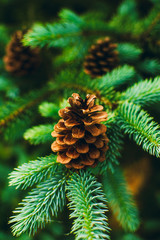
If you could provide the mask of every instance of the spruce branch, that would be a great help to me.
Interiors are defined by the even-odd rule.
[[[149,116],[149,114],[145,111],[141,109],[141,107],[132,103],[131,103],[126,102],[121,105],[120,106],[118,110],[119,115],[118,118],[118,124],[123,131],[139,145],[141,145],[144,150],[157,157],[159,157],[160,155],[160,134],[159,125],[153,121],[153,118]]]
[[[156,59],[145,59],[145,60],[140,62],[137,66],[137,69],[141,72],[148,75],[155,76],[159,75],[160,73],[160,62]]]
[[[154,6],[146,16],[135,23],[134,22],[134,26],[131,28],[132,34],[140,35],[139,36],[139,42],[144,43],[144,41],[148,40],[147,36],[149,32],[148,32],[146,36],[146,33],[154,21],[154,20],[157,16],[158,13],[159,15],[159,8],[155,7]]]
[[[118,159],[121,157],[121,153],[123,146],[124,141],[123,140],[124,136],[119,127],[117,124],[117,120],[114,115],[109,113],[108,115],[108,119],[106,123],[107,129],[107,135],[109,139],[109,143],[108,144],[109,148],[106,153],[106,161],[99,163],[98,168],[99,169],[101,174],[106,174],[104,173],[108,170],[106,169],[110,169],[113,174],[114,172],[115,166],[120,164],[119,163]]]
[[[99,100],[103,103],[110,108],[112,108],[112,106],[117,100],[118,95],[120,94],[113,89],[121,86],[129,83],[129,84],[136,80],[138,76],[137,75],[133,67],[126,65],[122,66],[124,67],[117,67],[119,68],[113,70],[112,72],[108,73],[102,77],[97,79],[91,80],[91,78],[82,72],[78,73],[72,71],[72,75],[68,68],[67,69],[61,72],[59,76],[57,76],[57,82],[62,84],[60,84],[60,86],[63,90],[65,88],[69,89],[78,90],[82,92],[96,95]],[[64,81],[67,77],[68,81],[64,83]],[[51,89],[52,89],[52,82],[50,85]],[[54,84],[53,88],[55,88]]]
[[[32,111],[26,111],[28,112],[24,112],[26,113],[19,116],[19,117],[14,119],[14,121],[9,122],[7,126],[7,128],[3,129],[4,133],[4,138],[9,141],[14,141],[23,137],[23,135],[26,130],[26,129],[30,127],[32,122],[32,116],[33,116],[31,112]],[[17,130],[18,128],[18,132]]]
[[[117,47],[118,53],[119,51],[119,56],[120,62],[125,63],[131,64],[132,62],[134,65],[139,58],[142,53],[142,49],[141,49],[135,45],[134,45],[130,43],[119,43]]]
[[[58,113],[59,109],[60,109],[56,104],[49,102],[44,102],[40,105],[39,106],[39,110],[40,114],[44,117],[51,117],[55,119],[58,119],[59,118]]]
[[[130,103],[130,101],[136,104],[138,104],[142,106],[147,106],[155,104],[160,102],[160,77],[156,77],[156,78],[148,80],[145,80],[135,84],[124,92],[123,92],[121,96],[121,100],[128,100]]]
[[[35,184],[39,183],[43,180],[47,179],[48,176],[54,176],[55,172],[58,171],[59,167],[59,164],[56,162],[57,156],[52,154],[50,156],[42,157],[38,158],[38,160],[30,161],[29,163],[25,163],[17,168],[15,168],[13,172],[10,173],[9,178],[9,185],[12,186],[16,186],[16,188],[20,188],[25,189],[34,185]]]
[[[40,227],[40,228],[44,227],[47,223],[51,222],[51,217],[53,216],[57,216],[57,213],[62,210],[63,207],[65,203],[65,181],[66,181],[65,177],[61,174],[56,174],[54,177],[41,183],[29,193],[29,195],[24,199],[20,205],[13,213],[15,214],[10,221],[10,223],[15,223],[12,227],[13,236],[14,235],[18,236],[27,231],[29,231],[29,234],[35,234],[38,228]]]
[[[101,91],[100,84],[97,78],[95,81],[91,81],[90,77],[86,75],[86,74],[82,72],[78,72],[70,71],[70,69],[67,69],[63,71],[57,76],[56,81],[58,82],[58,86],[56,86],[57,89],[62,89],[60,90],[68,89],[72,89],[72,93],[75,90],[77,90],[83,93],[92,94],[96,95],[99,100],[107,106],[112,107],[112,104],[111,99],[115,98],[115,91],[111,88],[106,88],[102,95]],[[54,85],[51,81],[50,86],[51,91],[54,90],[55,90],[55,84]],[[64,81],[64,79],[66,79],[69,81]],[[85,78],[85,82],[84,80]]]
[[[120,169],[116,169],[114,173],[112,173],[108,170],[104,176],[104,178],[103,182],[105,193],[107,197],[109,205],[111,208],[117,219],[124,229],[133,232],[137,230],[139,226],[140,222],[139,223],[138,211],[133,200],[131,195],[127,190],[126,182]]]
[[[15,119],[17,118],[28,110],[36,105],[41,101],[47,96],[48,96],[48,89],[43,89],[39,91],[38,90],[36,94],[34,91],[34,93],[32,92],[22,99],[18,99],[13,103],[9,103],[6,105],[1,109],[0,118],[0,127],[4,127],[9,123]]]
[[[69,9],[62,9],[59,14],[59,16],[62,20],[64,22],[69,22],[73,23],[73,21],[76,25],[84,27],[85,25],[85,21],[79,16],[75,13]]]
[[[138,7],[133,5],[136,4],[130,1],[130,5],[128,1],[123,1],[122,3],[122,7],[121,9],[121,4],[118,10],[118,14],[113,17],[109,23],[109,26],[114,29],[116,29],[119,35],[122,35],[121,29],[122,30],[123,28],[123,36],[127,42],[132,41],[133,43],[137,42],[141,44],[144,44],[144,42],[148,41],[148,37],[151,32],[153,32],[154,27],[156,26],[159,21],[159,8],[157,7],[153,7],[149,13],[143,18],[136,20],[137,17],[138,19],[137,13],[137,9],[136,11],[132,10],[136,7],[136,8]],[[126,23],[126,15],[128,20]]]
[[[63,85],[69,88],[75,89],[81,91],[85,93],[92,94],[96,95],[96,96],[100,101],[106,105],[110,106],[111,108],[112,104],[110,101],[108,101],[110,100],[104,97],[100,94],[100,91],[96,90],[92,90],[84,86],[83,86],[76,84],[65,84]]]
[[[31,31],[24,35],[23,44],[27,46],[40,47],[48,46],[49,47],[60,47],[62,48],[70,46],[74,44],[79,45],[83,40],[87,38],[94,39],[98,36],[105,36],[109,34],[115,36],[122,41],[135,41],[138,37],[131,34],[123,35],[117,29],[117,28],[108,24],[103,20],[95,20],[91,19],[86,21],[84,16],[81,17],[76,14],[70,10],[64,8],[59,14],[60,20],[57,22],[50,24],[50,23],[45,25],[39,24],[34,25]]]
[[[121,151],[123,147],[123,139],[124,137],[119,127],[116,123],[116,119],[117,121],[116,117],[113,122],[110,124],[106,122],[107,130],[108,128],[107,135],[109,139],[109,143],[108,144],[109,148],[107,152],[106,153],[106,160],[109,170],[110,168],[113,172],[113,165],[118,165],[119,163],[118,159],[121,157]],[[106,171],[105,165],[103,170]],[[109,119],[108,120],[109,122]]]
[[[141,37],[144,39],[148,37],[149,37],[150,34],[158,22],[160,22],[160,14],[159,12],[151,22],[147,29],[146,30]]]
[[[77,45],[67,46],[69,47],[64,48],[62,54],[57,57],[55,63],[56,64],[62,69],[62,64],[64,65],[70,63],[75,64],[76,61],[79,60],[79,62],[84,60],[86,54],[91,44],[91,42],[86,38],[87,39],[83,38],[78,43],[78,48]]]
[[[65,87],[79,90],[80,91],[91,94],[95,94],[100,101],[111,108],[113,104],[117,101],[117,97],[119,96],[119,93],[114,90],[114,88],[117,88],[123,85],[132,83],[137,77],[137,75],[133,67],[126,65],[122,66],[124,67],[119,67],[113,70],[112,72],[108,73],[102,77],[91,81],[90,77],[86,76],[84,73],[80,73],[77,78],[72,72],[72,75],[67,72],[67,70],[61,73],[62,75],[58,77],[59,83],[60,79],[62,82],[61,83],[61,87],[65,88]],[[67,82],[62,81],[61,79],[63,79],[64,75],[68,75],[68,79],[70,79],[70,82],[65,83]]]
[[[37,46],[42,48],[43,47],[47,45],[49,47],[65,47],[76,42],[81,34],[81,31],[79,27],[74,23],[66,22],[64,22],[62,23],[46,24],[45,26],[38,24],[40,25],[35,25],[32,30],[26,34],[25,35],[23,41],[24,45],[29,46],[37,47]]]
[[[106,204],[106,200],[102,192],[101,188],[101,184],[96,181],[95,177],[91,176],[89,172],[80,171],[79,174],[75,173],[71,176],[71,178],[68,182],[67,191],[67,195],[70,201],[69,206],[72,212],[70,215],[71,218],[75,218],[73,227],[72,232],[76,234],[75,240],[82,239],[94,240],[103,239],[109,239],[109,234],[108,236],[109,229],[105,213],[107,210]]]
[[[128,17],[130,21],[137,21],[138,19],[137,3],[133,0],[124,0],[119,6],[117,10],[118,14],[118,16]]]
[[[27,130],[24,134],[25,141],[26,140],[27,140],[32,144],[36,145],[42,143],[50,142],[52,139],[51,132],[52,132],[54,128],[54,124],[42,124],[44,125],[35,126]]]
[[[138,40],[139,36],[135,33],[133,35],[133,30],[135,22],[135,20],[137,17],[137,11],[135,11],[136,7],[136,4],[130,1],[128,1],[126,0],[121,3],[118,8],[117,14],[114,15],[111,19],[109,23],[110,26],[116,29],[119,33],[119,35],[123,26],[123,32],[126,36],[134,35],[131,37],[134,37],[134,41]],[[126,16],[127,18],[128,21],[126,21]],[[126,39],[127,41],[130,39]]]
[[[108,73],[102,77],[103,78],[98,79],[98,84],[101,91],[105,91],[107,87],[108,88],[112,87],[116,88],[122,85],[126,84],[131,83],[136,79],[137,75],[133,67],[126,65],[123,66],[117,68],[112,71],[113,72]]]

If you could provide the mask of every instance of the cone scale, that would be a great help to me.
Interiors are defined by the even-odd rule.
[[[20,31],[16,31],[12,37],[6,48],[6,54],[3,59],[5,66],[6,71],[16,76],[23,76],[33,72],[37,67],[39,64],[40,60],[39,49],[37,48],[32,48],[24,46],[23,46],[21,41],[22,41],[24,34],[24,32]]]
[[[101,77],[102,76],[113,69],[118,65],[118,51],[116,50],[117,46],[117,44],[111,42],[110,38],[108,37],[104,38],[106,39],[100,39],[94,44],[93,44],[89,50],[89,54],[85,57],[84,66],[84,72],[89,75],[93,78]]]
[[[62,119],[56,124],[51,135],[57,139],[52,143],[51,148],[53,152],[57,152],[57,162],[64,164],[68,168],[82,169],[87,166],[96,167],[97,163],[105,160],[105,153],[108,148],[107,142],[109,141],[106,135],[106,131],[107,129],[105,125],[100,123],[107,120],[107,113],[103,111],[103,106],[99,105],[95,105],[96,96],[88,94],[84,100],[77,93],[73,93],[72,96],[68,100],[70,106],[60,110],[59,115]]]

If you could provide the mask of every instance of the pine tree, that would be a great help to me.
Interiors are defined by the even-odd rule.
[[[96,15],[92,11],[82,14],[78,14],[68,9],[62,9],[59,14],[59,18],[52,23],[44,24],[34,24],[24,36],[22,43],[24,47],[37,48],[47,52],[47,48],[54,51],[55,56],[48,60],[52,61],[52,76],[43,84],[29,92],[25,87],[21,93],[21,78],[16,82],[14,77],[5,72],[4,66],[0,66],[3,70],[0,80],[0,89],[3,93],[0,115],[0,127],[5,139],[15,141],[23,138],[33,145],[39,145],[45,148],[45,156],[37,156],[36,160],[32,160],[17,167],[9,176],[9,185],[14,186],[18,189],[29,189],[29,195],[25,197],[15,211],[9,222],[14,236],[19,236],[23,233],[35,234],[39,228],[44,228],[46,224],[56,219],[68,206],[69,212],[68,219],[71,218],[73,224],[71,232],[76,240],[81,239],[95,240],[102,239],[111,239],[110,211],[126,234],[118,235],[117,239],[142,239],[135,233],[140,227],[141,222],[139,208],[134,197],[128,188],[123,169],[122,156],[127,149],[126,140],[134,143],[144,151],[156,158],[160,158],[160,127],[158,123],[159,119],[156,115],[159,111],[160,95],[160,58],[156,52],[159,46],[153,43],[158,41],[159,35],[158,28],[160,24],[159,10],[160,6],[156,1],[152,1],[152,7],[145,18],[138,15],[138,3],[133,0],[124,0],[117,9],[117,13],[107,19],[101,13]],[[101,64],[98,74],[86,74],[86,67],[84,63],[89,50],[98,39],[108,39],[114,39],[114,45],[110,42],[109,47],[105,46],[93,53],[86,65],[92,64],[94,71],[96,62],[96,70]],[[111,54],[107,61],[111,67],[109,71],[101,71],[105,56],[104,52]],[[96,96],[96,105],[92,106],[92,101],[88,103],[89,96]],[[112,64],[112,51],[116,56],[116,64]],[[78,132],[73,136],[74,126]],[[86,136],[88,132],[90,134],[88,142]],[[72,157],[69,158],[69,153],[72,149]],[[24,85],[29,81],[26,77]],[[71,107],[67,102],[68,97]],[[103,62],[99,57],[103,57]],[[50,147],[52,143],[52,152]],[[69,140],[65,140],[68,136]]]

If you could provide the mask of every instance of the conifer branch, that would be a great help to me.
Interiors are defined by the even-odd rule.
[[[160,134],[159,125],[154,122],[152,117],[150,117],[148,113],[140,108],[140,106],[131,103],[126,102],[120,106],[118,110],[119,115],[118,120],[118,124],[123,131],[139,145],[142,145],[142,148],[146,151],[155,156],[158,157],[160,156]]]
[[[10,102],[8,106],[5,106],[4,111],[2,108],[1,117],[0,123],[0,127],[5,127],[8,123],[12,121],[20,115],[21,115],[29,109],[33,107],[39,103],[41,101],[47,96],[48,96],[48,90],[46,89],[44,90],[43,88],[43,90],[37,93],[31,93],[29,97],[28,95],[26,99],[18,99],[14,104],[10,104]],[[4,118],[3,115],[3,111],[4,113]],[[30,99],[31,97],[31,101]],[[9,109],[6,109],[7,108]]]
[[[60,21],[52,24],[47,24],[44,26],[41,24],[34,25],[31,31],[24,35],[23,44],[27,46],[39,47],[43,47],[47,45],[49,47],[60,47],[64,48],[80,42],[89,37],[96,38],[99,36],[105,36],[109,34],[116,37],[121,41],[129,41],[133,42],[138,40],[139,36],[131,33],[131,32],[122,35],[115,26],[108,24],[102,20],[91,20],[85,21],[85,18],[79,16],[73,12],[64,8],[60,13]]]
[[[81,28],[85,27],[85,22],[82,18],[82,17],[79,16],[75,13],[69,9],[62,9],[59,14],[59,16],[62,20],[63,22],[67,22],[65,21],[72,23],[74,22],[76,25],[81,26],[83,27]]]
[[[39,106],[39,110],[40,114],[44,117],[51,117],[57,120],[59,118],[58,113],[58,112],[60,109],[56,104],[49,102],[44,102],[40,105]]]
[[[123,147],[123,139],[124,137],[118,125],[117,124],[117,120],[112,114],[108,114],[108,119],[106,123],[107,129],[107,135],[109,139],[108,148],[109,146],[109,148],[106,153],[106,161],[99,163],[98,168],[99,169],[101,174],[105,174],[108,168],[109,169],[114,173],[115,166],[120,164],[119,163],[118,159],[119,160],[121,156],[121,152]]]
[[[108,73],[98,80],[98,82],[97,87],[99,84],[99,88],[103,91],[104,91],[108,88],[112,87],[116,88],[120,86],[125,84],[132,83],[132,81],[136,79],[137,75],[136,72],[132,66],[125,65],[121,67],[119,67],[115,69],[109,73]]]
[[[125,180],[120,170],[116,169],[114,173],[112,173],[108,170],[104,176],[103,184],[104,186],[105,193],[107,197],[110,206],[117,219],[124,229],[130,231],[136,231],[138,228],[140,223],[139,221],[138,212],[134,202],[130,193],[128,192]]]
[[[124,92],[123,92],[121,96],[121,100],[127,100],[139,105],[143,106],[147,106],[155,104],[160,102],[160,77],[156,77],[154,80],[150,79],[151,80],[146,80],[135,84]]]
[[[51,135],[51,131],[52,132],[54,128],[54,124],[45,124],[43,125],[35,126],[27,130],[24,134],[24,138],[30,142],[32,144],[36,145],[42,143],[48,142],[52,140],[53,139]]]
[[[76,84],[72,83],[74,84],[66,84],[68,83],[65,84],[63,85],[69,88],[72,88],[83,92],[85,93],[92,94],[96,95],[96,96],[100,101],[106,105],[110,106],[111,108],[112,104],[108,99],[107,99],[101,95],[99,90],[92,90],[84,86],[83,86]]]
[[[149,36],[153,29],[160,20],[160,13],[158,13],[152,21],[150,25],[149,25],[147,30],[142,34],[141,38],[145,39],[145,38],[149,37]]]
[[[24,45],[27,45],[35,47],[37,46],[39,47],[43,47],[47,45],[49,47],[64,47],[75,42],[79,37],[81,34],[81,32],[80,27],[73,23],[63,22],[65,23],[61,23],[47,24],[46,26],[40,25],[35,25],[32,30],[32,31],[26,34],[23,41]]]
[[[109,230],[107,220],[105,213],[107,210],[106,204],[106,200],[102,192],[101,188],[101,184],[96,181],[95,177],[91,176],[89,172],[80,171],[79,174],[75,173],[71,176],[71,178],[68,182],[67,190],[68,190],[67,195],[70,201],[69,208],[73,211],[70,215],[71,218],[75,218],[73,227],[72,232],[76,234],[75,240],[82,239],[94,240],[105,239],[110,239],[108,233]]]
[[[121,63],[126,63],[130,64],[132,63],[136,63],[136,62],[139,58],[142,53],[142,49],[141,49],[135,45],[128,43],[119,43],[117,47],[117,49],[119,53],[119,58]]]
[[[56,86],[57,89],[65,90],[63,89],[70,89],[77,90],[86,94],[92,94],[96,95],[99,100],[107,106],[112,107],[112,103],[110,98],[109,98],[111,95],[111,99],[115,94],[115,91],[111,88],[109,88],[105,89],[104,93],[102,95],[102,91],[100,87],[100,80],[99,82],[97,78],[96,80],[91,82],[91,79],[85,73],[81,72],[80,73],[76,71],[71,73],[67,68],[66,70],[62,71],[56,79],[57,83],[58,81],[58,86]],[[55,90],[55,84],[53,85],[51,82],[50,86],[51,90]],[[64,81],[64,75],[68,82]],[[84,80],[85,78],[85,82]],[[107,95],[107,99],[106,97]]]
[[[10,173],[9,178],[9,185],[12,186],[16,186],[16,188],[20,188],[25,189],[34,185],[35,184],[39,183],[43,180],[44,180],[49,176],[54,176],[54,173],[58,170],[59,166],[59,164],[55,161],[57,160],[57,156],[52,154],[49,156],[38,158],[38,160],[31,161],[28,163],[26,163],[19,167],[14,169],[14,171]]]
[[[148,14],[149,15],[147,15],[143,18],[135,23],[134,24],[131,29],[132,34],[140,35],[139,36],[139,42],[144,43],[144,41],[148,40],[147,36],[145,34],[147,30],[148,32],[148,30],[152,24],[157,15],[158,13],[159,15],[159,8],[155,7],[153,7]]]
[[[60,174],[56,174],[55,176],[41,183],[29,193],[29,195],[24,199],[20,205],[20,207],[15,210],[14,213],[15,214],[10,221],[10,223],[15,223],[12,227],[13,236],[14,235],[18,236],[27,231],[29,231],[29,234],[35,234],[38,228],[40,227],[40,228],[44,227],[47,223],[51,222],[51,217],[53,216],[57,216],[57,213],[62,210],[63,207],[65,203],[65,181],[66,181],[64,176]]]
[[[128,83],[132,83],[137,77],[137,75],[133,67],[126,65],[122,66],[124,67],[119,67],[113,70],[112,72],[108,73],[102,77],[91,81],[90,77],[86,76],[86,74],[82,73],[80,73],[77,77],[77,72],[71,74],[67,71],[69,70],[62,71],[60,75],[58,76],[57,80],[58,82],[62,81],[60,86],[62,89],[67,88],[75,89],[83,92],[96,95],[97,97],[104,105],[109,106],[109,108],[112,108],[115,103],[116,102],[119,95],[114,89],[119,87]],[[61,80],[64,78],[64,74],[68,80],[69,78],[68,82],[65,82]],[[52,89],[52,84],[51,87]]]
[[[160,74],[160,62],[156,59],[145,59],[145,60],[140,62],[137,66],[137,70],[138,70],[143,73],[148,75],[148,74],[152,76],[156,76]]]
[[[28,112],[24,112],[26,113],[19,116],[19,117],[14,119],[14,121],[8,123],[7,128],[3,129],[4,133],[4,138],[9,141],[14,141],[18,139],[23,137],[23,135],[27,128],[29,128],[32,122],[32,118],[33,116],[31,112],[32,111],[26,111]],[[18,132],[17,130],[18,128]]]

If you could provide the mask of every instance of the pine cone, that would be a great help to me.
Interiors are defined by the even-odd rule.
[[[51,148],[53,152],[58,152],[57,161],[63,164],[68,168],[82,169],[86,166],[96,166],[99,160],[101,162],[105,160],[105,153],[108,148],[107,144],[109,140],[108,139],[105,133],[106,131],[106,126],[99,123],[107,120],[107,112],[102,112],[103,106],[94,104],[96,97],[95,95],[87,95],[84,101],[77,93],[73,93],[71,97],[67,100],[72,107],[66,107],[60,110],[59,115],[63,118],[59,120],[58,124],[56,124],[52,133],[52,137],[56,137],[56,141],[52,142]]]
[[[96,44],[92,45],[90,49],[89,50],[89,55],[85,57],[84,68],[84,72],[94,78],[100,77],[113,69],[118,65],[118,51],[116,50],[117,44],[112,43],[109,37],[107,37],[103,40],[101,39],[97,40]]]
[[[6,71],[7,71],[17,76],[22,76],[27,75],[27,74],[32,72],[36,68],[39,63],[40,56],[39,53],[39,49],[37,48],[32,49],[32,48],[24,46],[23,46],[21,41],[23,37],[24,33],[25,32],[20,31],[16,31],[6,48],[6,54],[3,59],[5,66]]]

